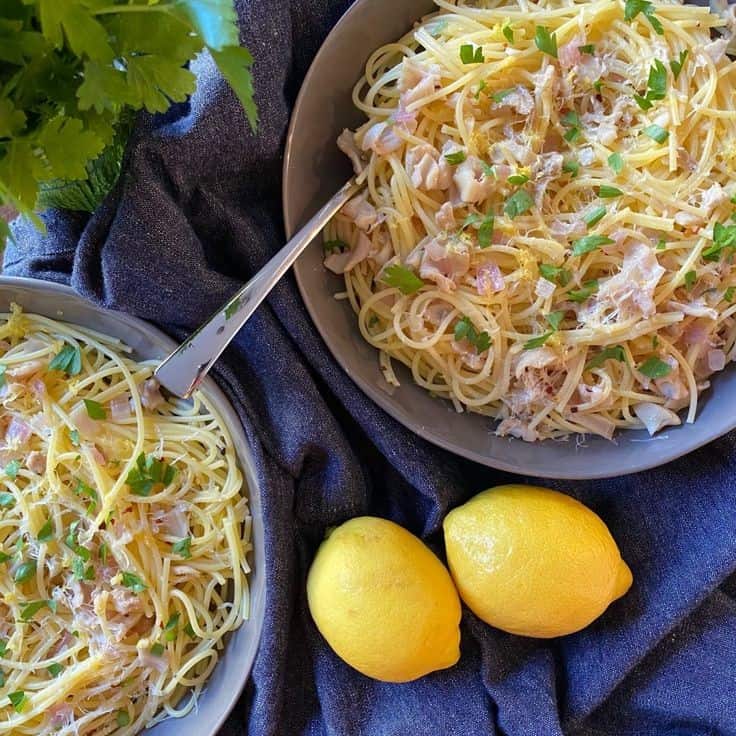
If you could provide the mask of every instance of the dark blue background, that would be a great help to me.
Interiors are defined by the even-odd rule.
[[[321,639],[306,611],[303,579],[324,528],[361,513],[391,517],[423,537],[441,554],[439,526],[446,511],[483,489],[510,477],[460,460],[411,435],[364,397],[336,365],[307,317],[292,278],[287,277],[241,333],[223,361],[217,376],[238,408],[255,449],[263,489],[268,577],[267,621],[252,680],[222,734],[312,734],[398,736],[507,734],[511,736],[736,735],[736,582],[727,580],[736,564],[736,499],[734,495],[734,435],[658,471],[606,481],[557,484],[594,508],[610,526],[634,574],[630,593],[585,632],[554,641],[531,641],[492,630],[464,612],[461,662],[455,667],[404,686],[370,682],[338,660]],[[91,300],[155,321],[176,336],[183,336],[268,259],[284,240],[280,203],[281,156],[290,108],[313,54],[347,3],[324,0],[256,0],[240,5],[244,40],[256,56],[257,93],[262,123],[257,138],[249,130],[239,106],[206,59],[197,64],[201,84],[192,102],[157,120],[141,119],[129,151],[124,177],[107,203],[91,219],[78,215],[47,215],[48,233],[44,238],[22,223],[16,227],[17,244],[6,253],[6,273],[66,281]]]

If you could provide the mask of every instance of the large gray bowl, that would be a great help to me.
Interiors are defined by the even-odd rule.
[[[264,616],[265,585],[263,527],[259,489],[252,456],[240,421],[225,397],[213,380],[207,379],[202,385],[202,390],[220,413],[233,439],[239,462],[249,488],[249,504],[252,517],[252,535],[253,553],[250,560],[252,571],[249,577],[251,600],[249,619],[230,636],[223,654],[204,690],[196,710],[183,718],[168,720],[142,732],[140,736],[215,736],[235,704],[244,686],[251,669],[258,645]],[[0,311],[7,311],[11,301],[21,305],[24,310],[89,328],[120,339],[132,348],[136,359],[161,359],[171,352],[176,343],[157,329],[142,321],[124,314],[100,309],[79,296],[68,287],[47,282],[20,278],[0,277]]]
[[[518,440],[494,436],[490,420],[474,413],[457,414],[448,402],[439,402],[414,384],[408,371],[399,365],[400,388],[394,390],[386,384],[378,366],[377,351],[362,339],[348,301],[336,302],[332,296],[342,288],[342,280],[323,268],[321,244],[315,242],[296,262],[295,273],[305,304],[321,335],[341,366],[363,391],[392,416],[424,438],[451,451],[486,465],[525,475],[578,479],[623,475],[664,464],[711,441],[736,427],[736,373],[729,369],[715,378],[711,391],[702,396],[696,424],[677,427],[650,439],[644,430],[619,432],[614,443],[595,437],[579,447],[575,440],[529,444]],[[342,128],[357,126],[363,117],[352,105],[351,93],[370,54],[381,45],[398,39],[422,16],[436,9],[430,0],[357,0],[328,36],[307,75],[295,107],[287,141],[284,165],[283,200],[287,235],[291,236],[352,174],[348,161],[334,143]]]

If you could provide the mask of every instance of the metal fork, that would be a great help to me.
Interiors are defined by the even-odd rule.
[[[164,360],[155,372],[155,376],[161,385],[171,393],[186,399],[195,391],[214,363],[260,304],[297,258],[322,230],[329,221],[361,188],[352,178],[336,193],[278,253],[225,304],[220,308],[195,332]]]

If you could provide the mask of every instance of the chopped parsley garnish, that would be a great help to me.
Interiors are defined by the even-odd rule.
[[[98,553],[99,558],[103,565],[106,565],[108,554],[108,547],[106,542],[102,542],[99,546]]]
[[[490,335],[485,331],[478,333],[469,318],[465,316],[456,323],[454,330],[454,339],[459,342],[465,340],[469,343],[474,346],[479,354],[487,350],[490,345]]]
[[[176,612],[169,619],[164,628],[165,636],[166,641],[172,641],[176,639],[177,634],[177,630],[180,618],[180,613]]]
[[[667,130],[656,124],[650,124],[643,129],[642,133],[653,140],[661,144],[665,142],[669,136],[669,132]]]
[[[10,461],[5,467],[4,470],[4,474],[11,479],[15,479],[21,466],[21,465],[18,459]]]
[[[3,639],[0,639],[0,657],[4,657],[7,651],[7,640]]]
[[[481,160],[480,164],[484,174],[484,176],[489,177],[497,178],[495,167],[489,164],[485,161]]]
[[[576,302],[581,302],[585,301],[598,289],[599,285],[598,280],[594,279],[586,281],[582,284],[582,288],[577,290],[571,290],[567,295],[570,300]]]
[[[90,399],[84,399],[84,403],[87,414],[92,420],[102,420],[106,419],[107,415],[105,408],[99,403]]]
[[[511,184],[521,186],[529,181],[529,176],[525,174],[515,174],[508,177],[507,181]]]
[[[64,666],[59,663],[53,663],[47,667],[47,670],[52,677],[57,677],[64,670]]]
[[[592,234],[594,235],[588,235],[574,241],[572,251],[574,256],[579,256],[593,251],[604,245],[613,244],[615,241],[605,236]]]
[[[482,48],[474,46],[473,44],[463,44],[460,48],[460,58],[463,64],[483,63],[485,61]]]
[[[626,362],[625,352],[622,346],[611,346],[605,348],[595,356],[586,364],[585,369],[586,370],[602,366],[607,360],[615,360],[621,362]]]
[[[540,51],[549,55],[554,58],[558,58],[558,51],[555,33],[551,33],[546,27],[540,26],[536,26],[535,35],[535,44]]]
[[[606,207],[601,205],[596,207],[583,215],[583,219],[586,224],[588,228],[592,227],[598,223],[605,215],[607,211]]]
[[[32,560],[20,564],[16,569],[14,575],[14,581],[17,583],[22,583],[26,582],[35,576],[37,568],[37,562]]]
[[[6,381],[6,372],[7,368],[4,364],[0,364],[0,388],[1,388],[5,385]]]
[[[71,549],[80,557],[85,561],[89,561],[91,554],[89,550],[78,543],[78,534],[80,523],[79,519],[70,525],[67,535],[64,540],[65,545]]]
[[[95,579],[95,575],[94,566],[90,564],[85,569],[85,561],[80,557],[76,557],[72,563],[72,571],[75,579],[90,581]]]
[[[135,593],[142,593],[148,587],[138,575],[126,571],[122,573],[122,584],[131,590]]]
[[[128,712],[124,710],[118,710],[116,716],[116,722],[117,726],[121,728],[130,725],[130,716]]]
[[[89,498],[92,503],[96,505],[99,499],[96,490],[88,485],[81,479],[77,477],[77,484],[73,491],[75,495],[83,497]]]
[[[69,438],[72,445],[76,447],[80,446],[80,435],[78,430],[74,429],[69,432]]]
[[[652,106],[654,101],[662,100],[666,97],[667,71],[663,63],[657,58],[650,69],[647,85],[647,93],[643,96],[634,93],[634,99],[642,110],[649,110]]]
[[[494,215],[491,213],[486,216],[482,221],[478,231],[478,239],[479,247],[482,249],[488,248],[492,243],[492,239],[494,227],[495,219]]]
[[[657,379],[667,376],[672,371],[672,367],[667,363],[655,357],[651,357],[639,366],[638,367],[639,372],[651,379]]]
[[[506,24],[502,27],[502,32],[504,36],[509,43],[514,43],[514,34],[513,30],[510,25]]]
[[[696,270],[691,270],[686,273],[684,279],[685,286],[687,290],[691,290],[695,283],[697,278]]]
[[[343,241],[339,239],[336,239],[323,242],[323,252],[325,253],[342,252],[349,249],[348,244]]]
[[[14,495],[8,492],[0,492],[0,508],[11,508],[15,505],[16,501]]]
[[[688,55],[688,50],[686,49],[681,51],[677,60],[670,60],[670,66],[675,80],[677,80],[682,70],[684,64]]]
[[[593,83],[593,86],[596,91],[596,92],[600,93],[601,90],[603,85],[603,82],[600,78]]]
[[[615,198],[623,195],[623,192],[618,188],[607,185],[600,185],[598,192],[598,196],[601,198]]]
[[[151,654],[158,657],[162,656],[165,650],[164,646],[158,642],[153,645],[150,649]]]
[[[12,559],[12,555],[10,555],[2,551],[0,551],[0,564],[7,562]]]
[[[579,46],[578,49],[580,53],[591,55],[595,53],[595,44],[584,44],[586,45]]]
[[[658,250],[665,250],[666,248],[666,241],[662,237],[658,242],[656,246],[657,251]]]
[[[30,621],[38,612],[44,608],[48,608],[52,613],[56,613],[57,608],[57,604],[55,600],[39,600],[26,604],[21,610],[20,618],[24,622]]]
[[[49,364],[49,369],[60,371],[69,375],[76,375],[81,373],[82,368],[81,351],[79,347],[66,344]]]
[[[188,622],[184,628],[184,632],[191,638],[196,638],[196,633],[191,625],[192,624]]]
[[[411,270],[398,264],[394,264],[385,269],[382,278],[383,282],[392,287],[398,288],[402,293],[407,295],[412,294],[418,291],[424,286],[424,282]]]
[[[623,157],[617,152],[613,152],[608,158],[608,165],[616,175],[620,174],[623,169],[624,165]]]
[[[542,334],[529,340],[524,345],[524,349],[534,349],[543,346],[552,335],[557,331],[565,316],[565,312],[561,310],[550,313],[545,318],[552,329]]]
[[[663,35],[664,31],[663,26],[655,14],[653,4],[647,0],[626,0],[625,4],[624,19],[628,22],[632,21],[641,13],[647,18],[655,32],[659,35]]]
[[[8,694],[8,699],[16,712],[20,714],[23,710],[27,702],[27,697],[24,691],[20,690]]]
[[[462,150],[459,150],[452,153],[445,154],[444,157],[449,164],[453,165],[458,165],[466,161],[467,156],[466,152]]]
[[[518,190],[507,200],[503,210],[505,214],[512,219],[525,213],[532,207],[533,201],[529,194],[523,190]]]
[[[581,122],[578,113],[573,110],[566,112],[561,121],[564,126],[568,128],[563,137],[567,141],[571,143],[575,142],[580,137],[581,131]]]
[[[736,287],[733,286],[729,286],[724,293],[723,299],[728,302],[732,302],[736,293]]]
[[[713,230],[713,245],[703,250],[702,255],[704,260],[709,261],[718,261],[721,257],[724,251],[733,251],[736,247],[736,225],[725,226],[720,223],[715,223]]]
[[[491,95],[492,100],[497,103],[501,103],[507,96],[514,92],[514,88],[507,89],[496,92]]]
[[[188,536],[179,540],[172,545],[172,553],[180,556],[185,559],[191,558],[191,543],[192,539]]]
[[[570,282],[572,275],[570,271],[561,267],[555,266],[548,264],[540,264],[539,270],[542,277],[551,282],[564,287]]]
[[[469,227],[474,225],[480,223],[483,219],[481,215],[477,213],[469,213],[466,217],[462,224],[461,228],[461,232]]]
[[[580,165],[577,161],[573,159],[569,159],[564,162],[562,168],[564,172],[570,173],[572,178],[574,178],[579,174]]]
[[[240,297],[236,297],[227,303],[223,311],[224,316],[226,321],[230,319],[239,311],[242,301]]]
[[[146,497],[150,495],[156,485],[166,487],[171,484],[176,476],[177,471],[175,467],[152,455],[147,456],[143,452],[137,458],[135,467],[127,474],[126,481],[134,495]]]
[[[44,543],[50,541],[54,536],[54,526],[53,522],[50,517],[41,528],[38,533],[37,540]]]

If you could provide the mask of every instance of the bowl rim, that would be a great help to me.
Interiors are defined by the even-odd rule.
[[[731,422],[725,421],[701,431],[689,441],[672,442],[668,449],[662,448],[655,453],[639,452],[622,467],[614,468],[610,464],[603,469],[596,467],[568,470],[561,464],[549,469],[538,466],[530,468],[502,457],[485,455],[437,433],[433,427],[417,424],[416,419],[388,394],[351,369],[350,357],[338,347],[334,334],[308,288],[305,267],[299,266],[303,261],[297,260],[294,266],[294,274],[300,294],[308,313],[327,348],[342,369],[362,391],[381,408],[412,432],[434,444],[457,455],[495,469],[520,475],[569,480],[591,480],[628,475],[662,466],[698,449],[736,428],[736,415]],[[286,138],[282,170],[282,207],[287,238],[291,238],[313,212],[298,213],[290,200],[290,191],[298,174],[292,167],[295,149],[299,141],[298,131],[304,127],[301,119],[313,85],[319,82],[323,64],[336,52],[341,35],[352,23],[357,14],[374,0],[356,0],[348,8],[325,38],[313,60],[303,81],[292,112]],[[628,441],[647,442],[646,438]],[[678,429],[686,431],[691,424]],[[663,440],[661,435],[651,441]],[[513,437],[508,441],[521,442]],[[441,9],[435,6],[432,13]]]
[[[215,405],[232,436],[236,452],[248,489],[248,506],[251,518],[251,571],[248,576],[249,603],[248,616],[239,629],[231,633],[220,658],[232,651],[231,657],[236,658],[239,664],[235,687],[231,687],[234,680],[228,680],[218,692],[218,716],[198,724],[197,719],[202,720],[196,709],[181,719],[170,718],[139,732],[139,736],[156,736],[162,726],[185,725],[194,733],[195,729],[199,736],[215,736],[235,707],[248,681],[261,640],[265,615],[265,599],[266,595],[264,533],[261,508],[261,491],[252,450],[241,422],[231,403],[212,377],[204,378],[201,389]],[[102,314],[112,321],[120,324],[122,329],[137,330],[150,338],[164,350],[170,352],[177,346],[176,342],[157,327],[137,317],[121,312],[100,307],[79,294],[66,284],[39,279],[0,275],[0,294],[14,288],[35,292],[64,295],[90,314]],[[246,627],[250,635],[245,637],[239,650],[233,651],[232,638]],[[62,322],[66,321],[63,314],[46,314],[50,318]],[[126,342],[126,338],[121,333],[111,336]],[[199,697],[206,697],[209,680]],[[71,321],[67,322],[88,330],[85,325]],[[27,312],[45,314],[37,309],[29,308]],[[221,666],[219,659],[213,673]]]

